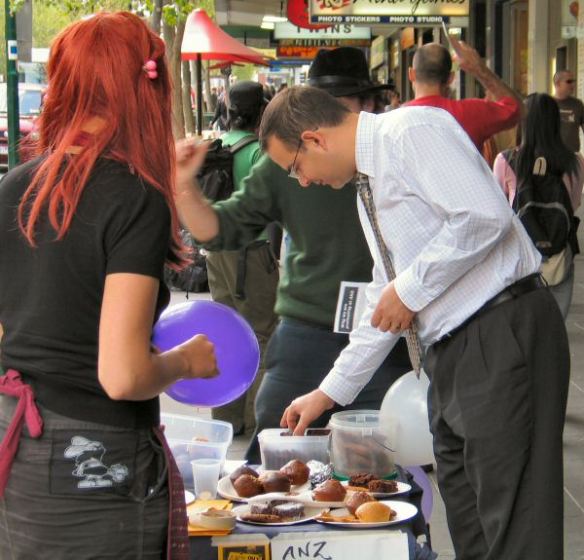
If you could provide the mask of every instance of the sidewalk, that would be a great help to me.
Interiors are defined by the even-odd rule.
[[[578,256],[576,260],[576,275],[573,301],[567,325],[571,348],[572,368],[567,416],[564,434],[564,470],[565,560],[584,560],[584,327],[584,256]],[[434,495],[434,507],[431,519],[432,544],[440,560],[451,560],[455,558],[447,527],[444,506],[437,489],[435,473],[431,473]],[[209,409],[189,407],[176,402],[163,395],[162,400],[162,407],[165,412],[210,416]],[[249,436],[241,436],[235,439],[230,449],[229,458],[241,459],[248,442]],[[172,304],[184,301],[185,295],[181,292],[172,292]],[[192,299],[210,299],[209,293],[188,295]],[[584,249],[584,234],[579,241]]]

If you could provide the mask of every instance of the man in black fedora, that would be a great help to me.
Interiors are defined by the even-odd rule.
[[[266,372],[256,397],[256,430],[245,457],[252,463],[260,463],[257,435],[264,428],[278,428],[283,411],[291,399],[316,389],[348,342],[348,335],[332,332],[341,281],[366,282],[371,280],[372,260],[359,222],[354,187],[336,190],[314,186],[302,188],[292,173],[288,174],[266,156],[256,164],[238,192],[227,201],[209,205],[192,182],[196,168],[196,157],[179,153],[178,206],[181,219],[197,240],[210,250],[236,250],[255,239],[269,222],[278,221],[289,233],[289,243],[279,285],[275,310],[281,319],[268,345],[265,357]],[[366,60],[362,51],[348,46],[333,50],[320,50],[309,71],[308,82],[337,96],[352,112],[373,111],[378,93],[391,86],[374,84],[370,79]],[[411,369],[405,343],[401,340],[356,400],[347,409],[379,409],[386,391],[397,378]],[[314,425],[323,427],[337,407],[322,415]]]
[[[375,84],[371,81],[367,63],[361,50],[351,47],[342,47],[332,50],[320,50],[309,69],[308,78],[308,85],[325,90],[333,96],[341,99],[343,103],[352,111],[383,112],[383,107],[377,103],[382,101],[381,92],[393,88],[393,84]]]

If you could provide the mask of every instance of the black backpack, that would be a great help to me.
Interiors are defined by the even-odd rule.
[[[206,262],[206,258],[203,250],[197,247],[191,234],[185,229],[181,229],[181,235],[183,243],[191,250],[189,257],[192,262],[185,268],[178,272],[173,270],[168,267],[164,268],[164,278],[167,285],[170,289],[189,292],[207,292],[209,289]]]
[[[243,138],[230,147],[223,147],[221,139],[214,140],[209,147],[204,163],[197,177],[201,189],[206,198],[214,202],[229,198],[234,191],[233,176],[233,159],[237,152],[258,139],[255,135],[250,135]],[[192,263],[178,273],[166,267],[165,272],[165,281],[171,289],[189,292],[205,292],[209,290],[205,251],[197,246],[192,236],[186,229],[181,229],[182,242],[192,250],[190,256]]]
[[[203,165],[197,176],[197,180],[204,195],[207,199],[213,202],[224,200],[230,197],[234,191],[233,176],[233,162],[235,154],[243,148],[257,140],[256,135],[250,135],[241,139],[233,145],[228,147],[224,147],[221,139],[214,140],[210,145]]]
[[[532,174],[521,182],[517,178],[517,189],[513,203],[513,208],[539,252],[545,257],[550,257],[562,251],[569,244],[573,245],[576,241],[575,234],[574,214],[570,197],[562,176],[547,171],[547,163],[544,157],[536,158]],[[513,150],[506,150],[503,155],[516,175],[517,152]]]

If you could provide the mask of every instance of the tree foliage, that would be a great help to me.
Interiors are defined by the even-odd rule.
[[[188,125],[188,132],[192,132],[192,114],[188,92],[190,84],[183,84],[183,73],[181,68],[180,51],[186,20],[189,14],[196,8],[203,8],[212,19],[215,15],[215,0],[44,0],[33,0],[33,46],[38,47],[48,47],[56,34],[64,27],[73,21],[101,10],[129,10],[141,16],[149,18],[150,23],[155,31],[163,36],[167,46],[167,55],[175,86],[174,107],[175,133],[179,138],[185,134],[185,114]],[[0,74],[5,74],[5,41],[0,46]],[[26,0],[10,0],[11,11],[15,12],[22,7]],[[4,31],[4,11],[0,10],[0,28]]]

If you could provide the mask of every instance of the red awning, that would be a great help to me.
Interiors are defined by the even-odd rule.
[[[218,27],[202,9],[195,9],[188,17],[185,28],[181,49],[181,60],[195,60],[200,53],[202,60],[220,60],[249,63],[261,65],[268,65],[267,61],[260,54],[241,43]]]

